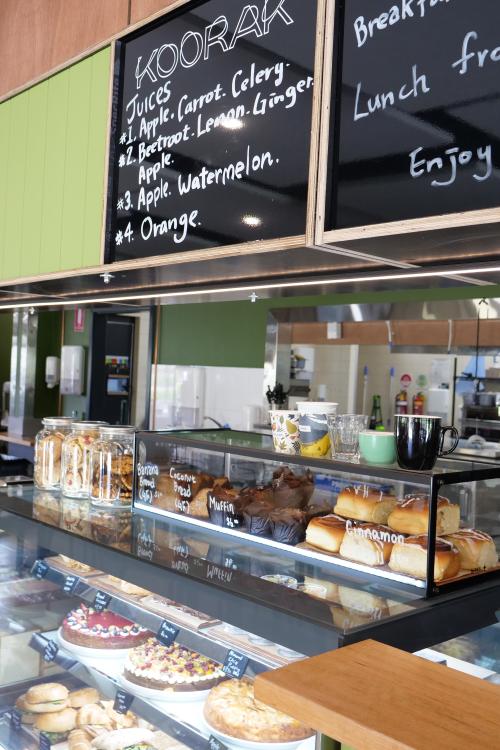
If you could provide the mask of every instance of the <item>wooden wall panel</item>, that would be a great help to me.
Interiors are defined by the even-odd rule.
[[[22,86],[111,37],[126,28],[128,22],[129,0],[0,0],[0,97]]]
[[[175,0],[131,0],[131,23],[135,23],[142,20],[147,17],[162,10],[166,10]]]
[[[0,280],[6,280],[100,264],[100,260],[110,63],[109,47],[0,104],[0,259]]]

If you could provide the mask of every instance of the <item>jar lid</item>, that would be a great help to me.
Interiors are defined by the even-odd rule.
[[[73,418],[69,417],[46,417],[42,419],[42,424],[45,426],[69,426],[73,423]]]
[[[104,436],[124,435],[128,435],[132,436],[136,431],[136,427],[128,425],[104,425],[99,428],[99,433]]]
[[[73,421],[71,425],[72,430],[81,431],[94,430],[98,430],[102,426],[108,423],[101,421]]]

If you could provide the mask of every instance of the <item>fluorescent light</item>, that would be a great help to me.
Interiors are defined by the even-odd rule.
[[[231,117],[226,117],[222,120],[221,124],[224,128],[235,131],[240,130],[244,127],[243,121],[237,118]]]
[[[259,217],[252,215],[246,215],[242,217],[242,222],[248,226],[254,228],[256,228],[262,225],[262,219]]]
[[[0,310],[46,307],[64,307],[121,302],[129,302],[153,299],[184,298],[205,295],[218,295],[230,293],[240,293],[261,291],[277,289],[292,289],[310,287],[343,285],[351,283],[360,283],[382,281],[396,281],[410,279],[419,279],[441,277],[450,277],[467,274],[467,275],[500,272],[500,265],[483,268],[459,268],[455,270],[409,273],[356,276],[339,279],[324,279],[287,282],[254,284],[242,286],[232,286],[208,289],[179,291],[142,293],[131,293],[118,296],[79,298],[39,302],[13,303],[4,306],[0,301]]]

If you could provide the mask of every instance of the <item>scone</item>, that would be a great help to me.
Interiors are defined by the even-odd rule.
[[[311,520],[306,530],[306,542],[319,549],[332,553],[338,553],[345,535],[346,529],[346,520],[337,516],[332,514],[326,516],[314,518]]]
[[[411,494],[398,504],[388,517],[387,524],[390,528],[399,533],[412,535],[427,534],[429,521],[429,505],[430,499],[427,494]],[[460,518],[460,507],[456,504],[452,504],[447,498],[439,496],[438,501],[436,534],[442,536],[454,533],[459,530]]]
[[[458,550],[460,557],[461,568],[470,571],[482,570],[494,567],[498,565],[498,554],[495,543],[491,536],[483,532],[473,529],[460,529],[460,530],[445,537],[446,541],[451,542]]]
[[[428,535],[423,535],[407,537],[404,542],[395,544],[393,548],[389,563],[389,567],[396,572],[406,574],[416,578],[426,580],[427,574]],[[456,576],[460,569],[460,556],[458,550],[452,543],[437,537],[435,550],[434,579],[437,582]]]
[[[334,510],[336,514],[346,518],[378,524],[386,524],[389,514],[393,511],[397,504],[397,499],[393,496],[378,492],[365,485],[360,485],[355,487],[348,487],[339,493]]]
[[[340,548],[340,555],[347,559],[370,566],[378,566],[383,565],[389,561],[393,545],[392,539],[393,535],[391,531],[388,527],[381,525],[369,524],[349,525],[348,523],[346,532]]]

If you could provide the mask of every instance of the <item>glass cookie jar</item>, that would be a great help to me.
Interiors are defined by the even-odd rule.
[[[69,497],[88,499],[90,491],[91,477],[91,448],[99,436],[99,428],[105,423],[101,422],[73,422],[70,431],[63,444],[62,453],[62,468],[61,489],[63,494]]]
[[[93,445],[91,455],[91,487],[90,496],[92,505],[119,508],[130,507],[132,503],[134,468],[135,427],[120,426],[102,426],[99,432],[99,439]]]
[[[61,460],[63,443],[71,428],[72,419],[63,417],[50,417],[42,420],[43,429],[37,434],[35,441],[34,483],[38,489],[51,491],[60,489],[61,471]]]

